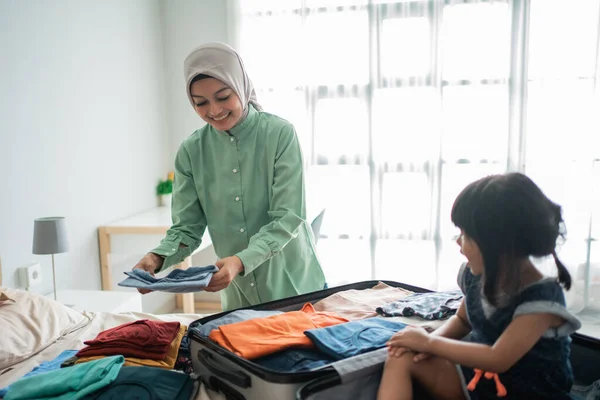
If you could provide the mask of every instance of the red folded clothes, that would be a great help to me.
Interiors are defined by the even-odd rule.
[[[83,342],[88,346],[80,350],[76,355],[77,357],[100,356],[122,355],[126,357],[133,357],[145,359],[160,360],[164,359],[171,343],[177,335],[180,327],[180,322],[168,322],[145,320],[140,320],[121,325],[99,333],[95,339]]]

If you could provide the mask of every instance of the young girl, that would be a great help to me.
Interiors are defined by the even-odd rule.
[[[573,377],[569,357],[570,334],[580,328],[580,322],[566,310],[562,286],[569,290],[572,278],[555,253],[557,238],[563,236],[561,207],[548,199],[533,181],[519,172],[485,177],[468,185],[456,199],[451,212],[452,221],[462,231],[457,241],[468,262],[460,268],[457,281],[465,296],[455,316],[431,334],[420,328],[407,328],[394,335],[388,344],[389,352],[378,395],[379,400],[412,398],[412,379],[416,380],[436,399],[484,399],[502,397],[513,399],[568,399]],[[530,256],[539,257],[552,255],[558,269],[558,278],[545,278],[530,261]]]

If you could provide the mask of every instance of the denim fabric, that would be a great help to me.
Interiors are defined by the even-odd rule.
[[[181,344],[180,342],[180,347],[179,351],[180,355],[182,353],[189,354],[190,352],[190,347],[189,338],[186,334],[182,340]]]
[[[220,326],[258,318],[268,317],[273,315],[282,314],[282,311],[266,311],[244,310],[239,310],[231,312],[220,318],[210,321],[203,325],[200,324],[196,321],[191,324],[188,329],[190,331],[194,331],[199,335],[203,337],[208,337],[211,331],[218,328]]]
[[[573,383],[573,376],[569,358],[571,340],[567,333],[577,328],[578,321],[571,315],[565,324],[573,328],[560,327],[549,331],[535,344],[533,348],[505,373],[499,374],[499,378],[508,391],[508,398],[526,399],[531,398],[558,399],[570,399],[569,392]],[[526,313],[535,313],[538,305],[546,303],[553,305],[543,311],[559,315],[567,315],[564,296],[562,289],[555,279],[545,279],[527,287],[509,299],[505,299],[501,308],[492,307],[483,297],[481,290],[481,276],[474,276],[464,264],[460,270],[458,280],[461,288],[465,294],[465,303],[468,318],[473,331],[463,340],[492,346],[516,316]],[[481,379],[474,391],[469,393],[472,399],[496,398],[496,388],[492,380]],[[475,374],[471,368],[459,366],[467,385]]]
[[[600,400],[600,379],[587,386],[580,386],[582,385],[573,386],[570,393],[572,398],[575,400]]]
[[[456,291],[424,293],[415,293],[404,298],[377,308],[376,310],[378,314],[388,317],[397,316],[403,316],[407,317],[416,316],[428,320],[439,320],[447,318],[456,313],[463,296],[460,290]]]
[[[320,351],[336,360],[340,360],[377,349],[384,347],[387,341],[398,331],[406,327],[403,323],[391,321],[383,318],[375,317],[317,329],[313,329],[305,331],[306,334]]]
[[[335,360],[318,351],[307,349],[292,349],[279,352],[253,360],[253,362],[269,369],[280,372],[296,372],[309,371],[329,364],[335,361]]]
[[[65,350],[55,358],[50,361],[45,361],[22,377],[24,378],[36,375],[54,370],[60,369],[63,362],[68,359],[74,356],[77,352],[77,350]],[[7,392],[10,387],[10,385],[0,390],[0,398],[6,396]]]
[[[200,291],[206,287],[210,281],[214,273],[218,271],[217,266],[208,266],[206,267],[192,267],[185,270],[181,269],[175,269],[163,278],[156,278],[149,273],[140,269],[124,272],[129,277],[117,284],[120,286],[138,288],[157,291],[176,293],[187,293]]]
[[[138,367],[123,367],[119,373],[115,381],[110,385],[87,396],[83,399],[90,400],[155,400],[159,399],[188,400],[191,398],[193,389],[193,380],[188,375],[158,368],[140,366]]]

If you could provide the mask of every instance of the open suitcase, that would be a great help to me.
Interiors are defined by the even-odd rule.
[[[375,399],[384,363],[387,356],[387,349],[382,349],[348,358],[308,372],[283,373],[271,370],[236,355],[190,329],[189,333],[191,353],[194,371],[209,389],[223,393],[227,399],[238,400],[277,400],[296,399],[300,400]],[[588,385],[600,378],[600,340],[574,333],[572,345],[572,364],[577,384]],[[379,281],[365,281],[357,283],[340,286],[246,308],[256,310],[298,311],[306,302],[314,303],[337,292],[353,289],[361,290],[374,287]],[[417,293],[430,292],[428,290],[396,282],[384,281],[388,286],[403,288]],[[224,312],[197,320],[190,327],[203,325],[228,313]],[[429,399],[427,395],[416,386],[415,391],[415,399]]]

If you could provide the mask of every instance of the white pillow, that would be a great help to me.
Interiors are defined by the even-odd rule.
[[[0,288],[0,291],[10,298],[14,299],[14,303],[4,304],[0,309],[0,370],[7,368],[36,354],[66,335],[87,325],[90,321],[88,317],[45,296],[15,289]]]

